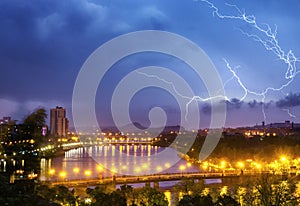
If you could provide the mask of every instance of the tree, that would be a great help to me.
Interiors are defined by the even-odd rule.
[[[44,199],[48,202],[50,202],[54,201],[55,197],[56,193],[55,195],[55,190],[54,188],[50,188],[48,185],[42,184],[43,185],[38,185],[36,188],[36,194],[40,197]]]
[[[92,200],[91,206],[111,206],[113,205],[116,206],[126,206],[126,198],[123,193],[119,190],[114,191],[109,193],[109,192],[106,191],[106,188],[101,187],[97,187],[94,189],[87,188],[86,192],[88,195]]]
[[[54,187],[55,193],[55,202],[59,203],[60,204],[65,205],[67,204],[73,206],[71,205],[76,205],[76,198],[74,194],[76,192],[73,190],[70,191],[67,187],[62,185],[57,185],[59,186]]]
[[[140,206],[168,206],[168,201],[165,195],[161,192],[154,188],[148,187],[145,187],[137,189],[134,191],[138,194],[137,199],[138,200],[137,205]]]
[[[109,197],[111,202],[111,205],[118,206],[125,206],[127,205],[127,201],[125,197],[120,191],[121,190],[115,190],[117,191],[112,191],[114,192],[110,193]]]
[[[212,198],[209,194],[207,195],[200,195],[202,196],[198,195],[194,196],[192,200],[193,206],[213,206],[213,203]]]
[[[184,194],[194,195],[198,195],[201,194],[202,190],[204,189],[204,185],[201,183],[195,183],[193,179],[183,179],[183,180],[176,184],[175,187],[175,191],[180,192],[182,192]]]
[[[23,122],[23,131],[24,129],[23,135],[25,135],[29,138],[33,138],[37,143],[41,143],[42,141],[42,127],[45,126],[46,122],[47,114],[45,109],[43,108],[39,108],[25,118]]]
[[[23,122],[26,125],[33,125],[39,127],[41,127],[45,125],[47,116],[46,110],[44,108],[40,108],[38,109],[37,109],[32,113],[25,118]]]
[[[184,195],[180,201],[179,202],[178,206],[193,206],[192,197],[189,195]]]
[[[223,196],[219,196],[217,202],[216,201],[215,205],[222,206],[238,206],[240,205],[235,199],[230,196],[226,195],[221,195]]]
[[[135,204],[134,203],[136,198],[135,197],[135,193],[132,186],[130,185],[121,185],[120,187],[120,191],[124,198],[125,197],[127,201],[128,206],[129,205]]]

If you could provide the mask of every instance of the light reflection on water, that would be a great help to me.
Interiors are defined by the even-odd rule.
[[[59,180],[66,179],[68,180],[104,177],[108,177],[112,176],[112,172],[116,173],[117,176],[122,174],[125,170],[135,168],[138,175],[143,175],[144,170],[150,170],[154,173],[160,172],[165,173],[195,172],[200,171],[197,167],[188,165],[186,161],[182,159],[175,165],[167,169],[168,165],[164,162],[160,167],[153,168],[152,158],[146,159],[148,161],[141,162],[139,158],[132,158],[142,156],[149,157],[162,151],[164,148],[156,146],[146,145],[107,145],[103,146],[94,146],[69,150],[62,156],[47,160],[43,159],[41,161],[41,171],[40,180]],[[106,164],[112,168],[116,167],[115,171],[110,171],[104,168]],[[185,170],[183,171],[179,170],[180,165],[185,165]],[[162,182],[160,186],[164,187],[164,184],[169,185],[169,182]],[[98,162],[88,155],[90,152],[98,161]],[[178,154],[174,149],[174,155]],[[127,156],[131,154],[131,159]],[[64,176],[60,175],[64,171]]]

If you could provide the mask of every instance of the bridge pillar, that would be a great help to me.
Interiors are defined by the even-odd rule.
[[[158,182],[154,182],[154,188],[159,189],[159,182],[157,181]]]
[[[150,182],[145,182],[145,186],[148,187],[150,187]]]

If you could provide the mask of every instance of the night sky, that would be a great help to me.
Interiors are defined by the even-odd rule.
[[[265,123],[289,121],[300,122],[300,82],[299,73],[288,86],[279,91],[268,92],[264,101],[261,96],[248,94],[244,100],[238,101],[244,96],[244,91],[235,78],[228,82],[232,75],[222,58],[225,58],[233,68],[239,66],[235,71],[246,88],[252,91],[261,92],[268,87],[278,88],[289,81],[285,77],[288,66],[285,62],[281,60],[271,51],[266,50],[262,44],[244,34],[241,30],[250,34],[257,34],[257,30],[245,22],[235,19],[222,19],[213,14],[213,10],[205,2],[189,0],[147,0],[102,0],[98,1],[78,0],[42,0],[38,1],[2,0],[0,4],[0,79],[1,83],[0,92],[0,116],[10,116],[20,121],[36,108],[41,107],[48,109],[57,106],[67,107],[68,117],[72,120],[72,94],[76,78],[83,64],[93,51],[109,40],[126,33],[143,30],[161,30],[176,33],[192,41],[205,51],[216,67],[225,85],[225,90],[227,97],[232,100],[227,102],[227,115],[226,126],[236,126],[260,124],[264,119],[261,106],[265,107],[266,116]],[[270,0],[262,1],[214,1],[220,13],[228,15],[237,15],[237,10],[225,3],[233,4],[240,8],[245,10],[247,14],[255,16],[257,23],[263,28],[267,28],[262,24],[267,23],[273,29],[277,28],[277,39],[282,50],[286,53],[292,50],[296,57],[300,57],[300,12],[300,4],[299,0],[275,1]],[[104,91],[97,91],[96,105],[100,122],[106,125],[111,125],[111,120],[107,116],[107,95],[117,83],[108,79],[121,79],[120,68],[128,72],[138,67],[152,64],[170,67],[181,74],[187,82],[190,82],[197,95],[207,95],[202,83],[194,78],[181,63],[162,55],[152,54],[143,54],[130,57],[116,64],[103,84]],[[162,98],[152,100],[154,89],[146,91],[141,91],[142,98],[135,97],[131,108],[134,121],[147,122],[147,114],[152,105],[158,106],[173,114],[177,112],[175,101],[166,94],[162,94]],[[199,103],[200,113],[202,120],[201,127],[205,127],[209,119],[210,107],[208,103]],[[169,124],[177,124],[175,117],[174,123],[170,120]],[[300,65],[296,61],[295,70]]]

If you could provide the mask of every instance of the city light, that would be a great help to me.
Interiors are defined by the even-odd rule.
[[[162,167],[161,166],[157,166],[156,169],[159,173],[160,172],[162,171]]]
[[[182,172],[186,169],[185,165],[180,165],[179,170],[180,168],[181,173]]]
[[[54,175],[55,173],[55,169],[50,169],[49,172],[50,175]]]
[[[144,169],[148,169],[149,167],[149,165],[145,163],[143,164],[142,165],[143,170]]]
[[[245,166],[243,162],[238,162],[237,164],[240,169],[241,167],[241,169],[245,167],[243,166]]]
[[[283,162],[286,162],[287,160],[288,159],[284,156],[281,156],[280,160]]]
[[[66,177],[67,173],[65,171],[61,171],[59,174],[59,176],[63,179]]]
[[[226,164],[226,162],[225,161],[221,161],[221,166],[219,167],[224,168],[225,168]]]
[[[135,167],[134,170],[136,173],[140,173],[141,172],[141,168],[139,167]]]
[[[258,163],[257,162],[256,167],[257,169],[261,169],[262,167],[262,165]]]
[[[111,170],[112,173],[115,174],[118,172],[117,168],[115,167],[114,166]]]
[[[99,172],[103,172],[104,170],[104,169],[102,165],[97,165],[97,169]]]
[[[84,172],[85,176],[89,177],[89,175],[90,177],[92,173],[91,170],[85,170]]]
[[[206,170],[208,169],[208,162],[203,162],[202,167],[205,171]]]
[[[74,173],[78,174],[80,170],[78,167],[75,167],[73,170]]]

